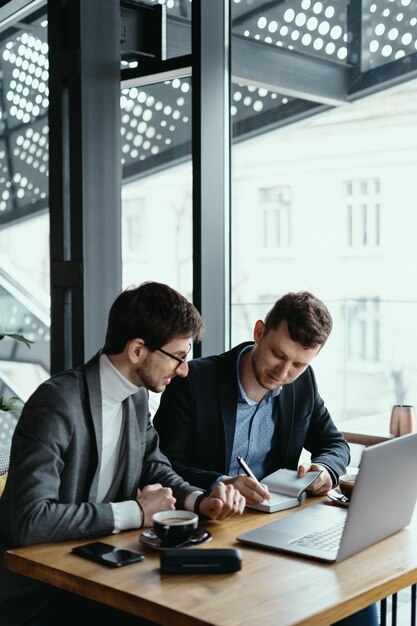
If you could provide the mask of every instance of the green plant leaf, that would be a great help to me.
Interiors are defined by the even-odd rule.
[[[5,334],[0,334],[0,339],[1,341],[4,337],[8,337],[16,341],[18,341],[24,343],[30,348],[30,344],[35,343],[22,335],[15,333],[3,333]]]

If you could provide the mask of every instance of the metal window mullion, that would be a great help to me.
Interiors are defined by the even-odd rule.
[[[193,176],[193,249],[194,271],[193,298],[203,317],[206,329],[201,346],[196,346],[194,353],[206,355],[223,351],[230,343],[230,145],[230,0],[213,0],[209,3],[202,0],[195,0],[193,4],[192,31],[192,76]]]
[[[121,231],[120,92],[120,8],[118,0],[49,0],[48,5],[48,28],[50,75],[50,109],[49,113],[50,163],[51,269],[51,373],[82,363],[103,344],[109,307],[121,287]]]

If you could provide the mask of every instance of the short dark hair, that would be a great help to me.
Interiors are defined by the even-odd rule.
[[[128,288],[119,294],[110,309],[105,344],[103,350],[104,354],[118,354],[123,351],[127,342],[133,338],[142,338],[149,349],[155,350],[176,338],[191,337],[196,341],[200,341],[203,331],[203,321],[196,307],[176,290],[162,283],[147,281],[135,287]]]
[[[333,323],[331,315],[325,304],[311,293],[307,291],[301,291],[297,292],[290,292],[278,299],[265,318],[265,331],[276,330],[282,321],[286,321],[291,339],[299,343],[305,348],[315,348],[324,344],[331,333]]]

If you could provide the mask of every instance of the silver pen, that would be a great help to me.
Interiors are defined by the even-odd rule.
[[[255,475],[254,474],[245,461],[241,456],[237,456],[237,461],[240,466],[243,470],[247,476],[252,478],[257,482],[259,482]]]

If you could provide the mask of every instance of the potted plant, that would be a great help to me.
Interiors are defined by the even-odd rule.
[[[10,449],[10,445],[0,445],[0,497],[2,493],[6,482],[9,463]],[[3,396],[0,396],[0,411],[8,412],[12,411],[19,415],[22,409],[23,403],[21,399],[15,396],[13,396],[7,399]],[[0,335],[0,341],[7,337],[15,341],[22,342],[26,344],[30,349],[30,344],[34,343],[18,333],[4,333]]]
[[[0,410],[5,411],[9,411],[13,410],[19,412],[22,407],[22,402],[19,398],[15,396],[5,399],[4,396],[0,396]],[[30,348],[30,344],[34,342],[29,340],[24,336],[17,333],[4,333],[0,335],[0,341],[7,337],[25,344]]]

